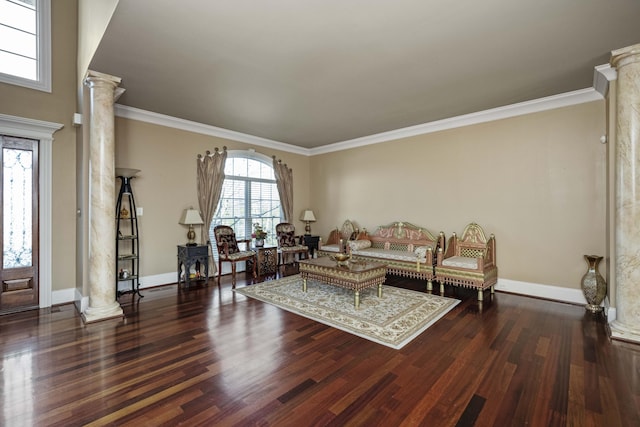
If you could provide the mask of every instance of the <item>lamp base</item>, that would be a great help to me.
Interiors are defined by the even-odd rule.
[[[193,246],[197,246],[198,244],[194,242],[195,243],[190,243],[192,242],[188,243],[185,245],[190,247]]]

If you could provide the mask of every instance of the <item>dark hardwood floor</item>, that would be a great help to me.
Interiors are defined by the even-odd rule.
[[[0,426],[158,425],[249,426],[415,426],[640,426],[640,346],[608,339],[604,318],[587,313],[584,307],[501,293],[479,305],[475,292],[448,288],[445,295],[463,299],[461,304],[399,351],[388,348],[232,292],[229,276],[224,278],[220,290],[213,280],[185,291],[173,285],[144,290],[142,299],[129,294],[120,297],[127,319],[84,325],[73,305],[0,317],[0,341],[2,360],[0,375]],[[392,277],[387,280],[393,285],[422,290],[423,282]],[[238,286],[245,286],[244,273],[239,274]]]

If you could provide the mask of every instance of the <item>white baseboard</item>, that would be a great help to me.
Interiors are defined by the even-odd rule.
[[[504,279],[499,278],[495,290],[519,294],[533,297],[553,300],[575,304],[583,305],[587,303],[581,290],[541,284]]]
[[[68,288],[66,289],[53,291],[51,300],[53,305],[58,305],[62,304],[75,303],[81,312],[84,312],[89,305],[89,297],[83,295],[79,289],[75,288]],[[176,283],[176,272],[173,273],[166,273],[157,275],[141,277],[140,282],[140,289],[148,288],[167,284]]]
[[[76,288],[68,288],[63,290],[52,291],[51,300],[51,305],[57,305],[64,304],[75,301],[76,299],[75,297],[77,292]]]

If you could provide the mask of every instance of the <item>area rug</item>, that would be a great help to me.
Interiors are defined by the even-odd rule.
[[[389,347],[399,349],[419,335],[457,305],[460,301],[455,299],[384,285],[382,298],[377,298],[377,288],[366,289],[360,292],[360,308],[355,310],[353,292],[345,289],[308,279],[306,294],[302,289],[302,280],[299,274],[280,279],[235,289],[237,293],[271,304],[283,309]]]

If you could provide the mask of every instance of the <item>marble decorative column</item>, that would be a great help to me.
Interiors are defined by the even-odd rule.
[[[640,343],[640,43],[632,46],[617,50],[612,52],[611,64],[617,71],[616,134],[616,171],[615,194],[616,203],[615,210],[615,242],[616,258],[615,262],[616,290],[616,320],[610,324],[612,338],[626,340]]]
[[[115,219],[115,154],[114,109],[115,91],[122,79],[110,75],[89,71],[85,83],[89,91],[89,234],[88,274],[89,288],[89,306],[82,315],[86,323],[94,322],[123,316],[122,308],[116,300]]]

